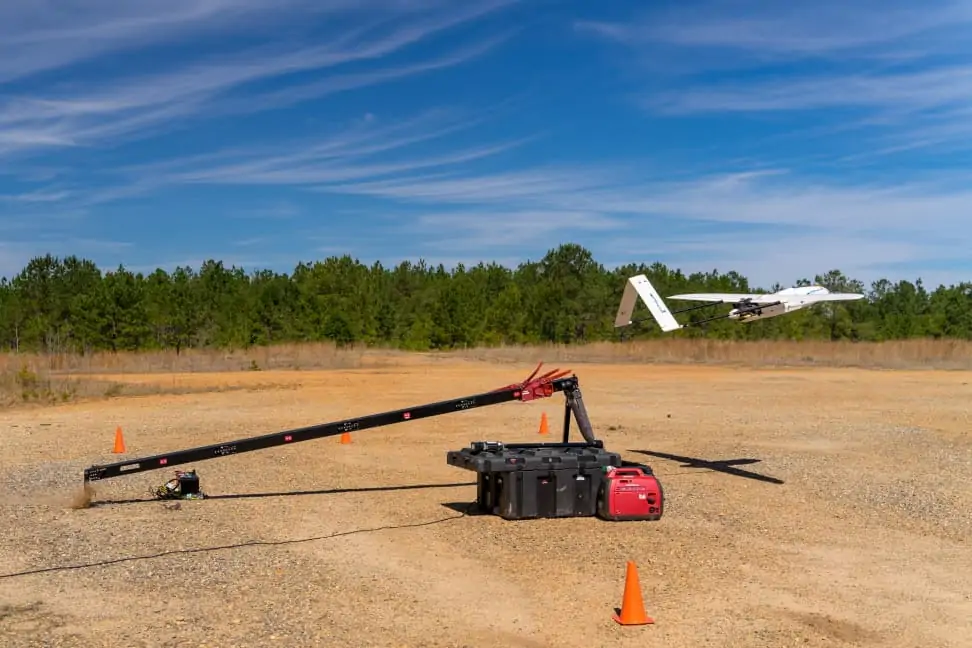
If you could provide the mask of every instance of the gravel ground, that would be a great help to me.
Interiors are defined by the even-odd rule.
[[[90,508],[75,508],[84,466],[118,459],[110,451],[116,425],[123,428],[130,458],[485,391],[524,376],[533,368],[437,362],[407,370],[234,374],[232,380],[287,384],[293,389],[138,397],[5,413],[0,484],[0,646],[642,646],[972,646],[972,510],[970,408],[971,381],[966,373],[835,370],[753,370],[695,367],[581,365],[577,371],[594,426],[609,448],[653,467],[666,488],[666,516],[657,523],[612,523],[589,519],[514,521],[461,513],[475,496],[474,475],[446,465],[445,453],[478,439],[533,440],[543,411],[557,436],[563,397],[530,404],[507,404],[358,433],[347,446],[332,438],[196,464],[207,499],[173,504],[152,500],[149,491],[172,475],[162,470],[97,483]],[[621,628],[610,619],[621,599],[626,561],[636,561],[652,627]],[[179,377],[179,381],[219,383],[220,375]],[[783,484],[751,479],[732,470],[769,475]]]

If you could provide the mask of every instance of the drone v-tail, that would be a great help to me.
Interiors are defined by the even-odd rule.
[[[701,305],[671,311],[645,275],[641,274],[628,279],[615,320],[615,328],[627,326],[639,320],[631,320],[639,297],[647,306],[653,318],[666,333],[693,325],[698,325],[717,320],[726,319],[747,322],[778,316],[824,302],[857,300],[863,298],[864,294],[852,293],[834,293],[819,285],[792,287],[768,294],[750,293],[699,293],[672,295],[667,299],[707,302]],[[687,324],[679,324],[673,315],[711,307],[719,304],[728,304],[733,306],[728,313]]]

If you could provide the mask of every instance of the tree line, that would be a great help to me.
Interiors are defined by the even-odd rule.
[[[73,256],[58,258],[51,255],[34,257],[16,277],[0,279],[0,347],[6,350],[53,352],[117,351],[211,347],[236,348],[287,342],[322,341],[390,346],[412,350],[445,349],[494,344],[573,343],[619,339],[613,321],[627,277],[644,272],[663,296],[687,292],[761,292],[736,271],[685,274],[660,263],[627,265],[607,271],[582,245],[564,244],[513,269],[489,262],[447,271],[443,266],[404,262],[392,267],[362,264],[348,255],[297,265],[291,274],[262,270],[250,273],[211,259],[197,269],[182,266],[170,272],[134,273],[123,267],[103,272],[94,262]],[[833,291],[866,293],[867,299],[846,303],[826,304],[780,317],[744,325],[724,320],[666,335],[731,339],[819,339],[873,341],[921,337],[972,339],[972,283],[926,289],[920,281],[877,281],[868,287],[835,269],[811,279]],[[624,332],[630,339],[666,336],[650,321]],[[694,322],[714,314],[702,310],[677,316]],[[649,314],[641,303],[636,318]]]

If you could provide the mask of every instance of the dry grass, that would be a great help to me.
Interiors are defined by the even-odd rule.
[[[23,365],[36,373],[45,372],[61,375],[70,375],[104,373],[151,373],[224,372],[238,370],[288,369],[348,369],[360,367],[366,362],[365,357],[372,354],[364,348],[340,348],[333,344],[315,343],[311,344],[290,344],[230,351],[189,349],[177,354],[174,350],[118,353],[101,352],[84,355],[76,354],[7,354],[0,356],[0,373],[19,371]]]
[[[178,354],[173,351],[157,351],[130,353],[58,354],[0,354],[0,407],[36,404],[53,404],[87,399],[165,393],[208,392],[259,388],[253,385],[196,386],[120,380],[115,378],[107,380],[94,374],[195,373],[200,372],[256,371],[278,369],[349,369],[388,362],[376,357],[373,351],[352,348],[342,349],[332,344],[309,344],[305,345],[286,345],[237,351],[189,350]],[[268,385],[264,388],[280,386]]]
[[[18,371],[0,373],[0,409],[16,406],[44,406],[84,400],[163,394],[211,393],[242,390],[293,389],[300,385],[275,382],[239,384],[213,384],[193,385],[189,384],[110,380],[80,376],[64,376],[45,371],[36,373],[25,367]]]
[[[751,367],[813,366],[830,367],[851,367],[873,369],[944,369],[961,370],[972,369],[972,341],[919,339],[874,343],[867,342],[787,341],[728,341],[697,339],[664,339],[621,343],[602,342],[583,345],[511,346],[473,349],[453,352],[449,355],[484,361],[507,362],[527,362],[542,358],[545,362],[640,363],[736,365]]]
[[[417,360],[444,357],[494,362],[528,363],[537,362],[708,364],[750,366],[818,366],[887,369],[972,369],[972,342],[957,340],[910,340],[879,343],[763,341],[749,342],[670,338],[659,340],[578,345],[499,346],[429,354],[339,346],[324,343],[279,345],[234,351],[188,350],[178,354],[173,351],[80,355],[0,354],[0,407],[29,403],[49,404],[84,399],[155,393],[182,393],[187,391],[235,389],[241,386],[195,387],[132,382],[116,379],[119,374],[181,373],[278,370],[356,369],[364,367],[408,365]],[[113,374],[111,381],[95,374]]]

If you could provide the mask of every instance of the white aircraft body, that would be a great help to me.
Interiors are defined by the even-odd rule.
[[[672,295],[669,299],[707,302],[706,306],[721,304],[731,304],[732,308],[728,314],[710,319],[721,319],[726,318],[739,321],[751,321],[773,317],[798,310],[818,303],[857,300],[863,298],[864,294],[850,293],[832,293],[826,287],[814,285],[788,288],[769,294],[715,293],[699,293]],[[676,321],[674,314],[706,307],[702,305],[672,312],[644,274],[629,278],[616,316],[615,328],[632,324],[631,318],[639,296],[648,307],[653,317],[665,333],[685,327]]]

